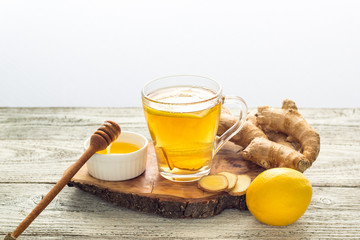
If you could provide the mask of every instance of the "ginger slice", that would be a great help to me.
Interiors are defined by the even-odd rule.
[[[203,190],[208,192],[212,192],[214,193],[223,191],[227,189],[228,187],[228,182],[227,178],[223,175],[219,175],[215,174],[216,175],[211,175],[203,176],[198,182],[198,187]]]
[[[175,166],[174,165],[171,161],[170,162],[165,151],[163,147],[157,147],[155,146],[156,155],[161,159],[164,160],[164,158],[170,170],[173,170]]]
[[[239,196],[245,194],[247,189],[249,186],[251,182],[251,178],[247,175],[238,175],[237,177],[237,181],[235,186],[230,192],[229,190],[229,194],[235,196]]]
[[[230,191],[231,190],[235,187],[237,180],[237,175],[234,174],[229,172],[221,172],[216,174],[223,175],[227,178],[228,182],[228,186],[226,190],[226,191]]]

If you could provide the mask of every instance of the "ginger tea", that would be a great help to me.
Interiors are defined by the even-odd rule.
[[[190,181],[195,180],[198,178],[186,179],[186,175],[193,175],[197,173],[209,171],[214,152],[214,143],[218,127],[221,109],[221,101],[216,98],[216,93],[205,88],[189,86],[190,87],[183,86],[179,87],[170,87],[157,90],[147,95],[154,101],[143,101],[144,111],[151,137],[154,142],[156,154],[158,161],[159,172],[166,178],[177,181]],[[186,180],[173,179],[168,176],[184,176]]]

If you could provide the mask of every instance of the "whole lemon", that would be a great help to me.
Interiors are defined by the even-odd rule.
[[[249,186],[246,193],[246,201],[248,209],[256,219],[268,225],[281,226],[289,225],[299,219],[304,214],[310,203],[312,196],[312,187],[309,181],[301,172],[288,168],[274,168],[272,169],[266,170],[257,176]]]

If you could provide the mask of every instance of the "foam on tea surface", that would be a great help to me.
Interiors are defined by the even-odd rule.
[[[206,101],[213,98],[217,95],[215,92],[205,88],[196,87],[188,86],[180,86],[174,87],[163,88],[149,94],[147,96],[156,102],[148,102],[146,106],[160,110],[172,112],[191,112],[203,110],[211,107],[217,104],[217,101]],[[185,106],[181,106],[182,103]],[[162,103],[164,104],[157,104]]]

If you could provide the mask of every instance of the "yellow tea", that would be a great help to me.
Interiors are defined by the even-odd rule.
[[[109,147],[105,149],[97,152],[97,153],[102,154],[123,154],[130,153],[136,151],[140,149],[140,147],[134,144],[125,142],[114,142],[108,146]]]
[[[147,83],[143,88],[141,93],[144,112],[147,121],[149,132],[154,143],[157,160],[157,164],[159,168],[159,174],[166,179],[177,182],[186,182],[195,181],[210,173],[210,170],[214,156],[224,144],[242,128],[245,122],[247,115],[247,106],[245,102],[241,97],[235,96],[222,96],[222,86],[212,79],[200,76],[190,75],[178,75],[158,78]],[[239,105],[240,111],[240,117],[230,128],[217,138],[216,135],[220,118],[221,105],[226,102]]]
[[[215,101],[204,101],[216,96],[214,92],[204,88],[199,88],[190,86],[188,87],[171,87],[160,89],[149,94],[149,98],[153,99],[155,102],[144,102],[144,112],[147,122],[150,134],[154,142],[156,154],[158,159],[158,166],[161,173],[166,173],[180,175],[185,175],[192,174],[206,170],[209,170],[214,153],[214,142],[217,131],[221,109],[221,102],[217,100]],[[156,101],[160,101],[167,104],[159,106]]]

